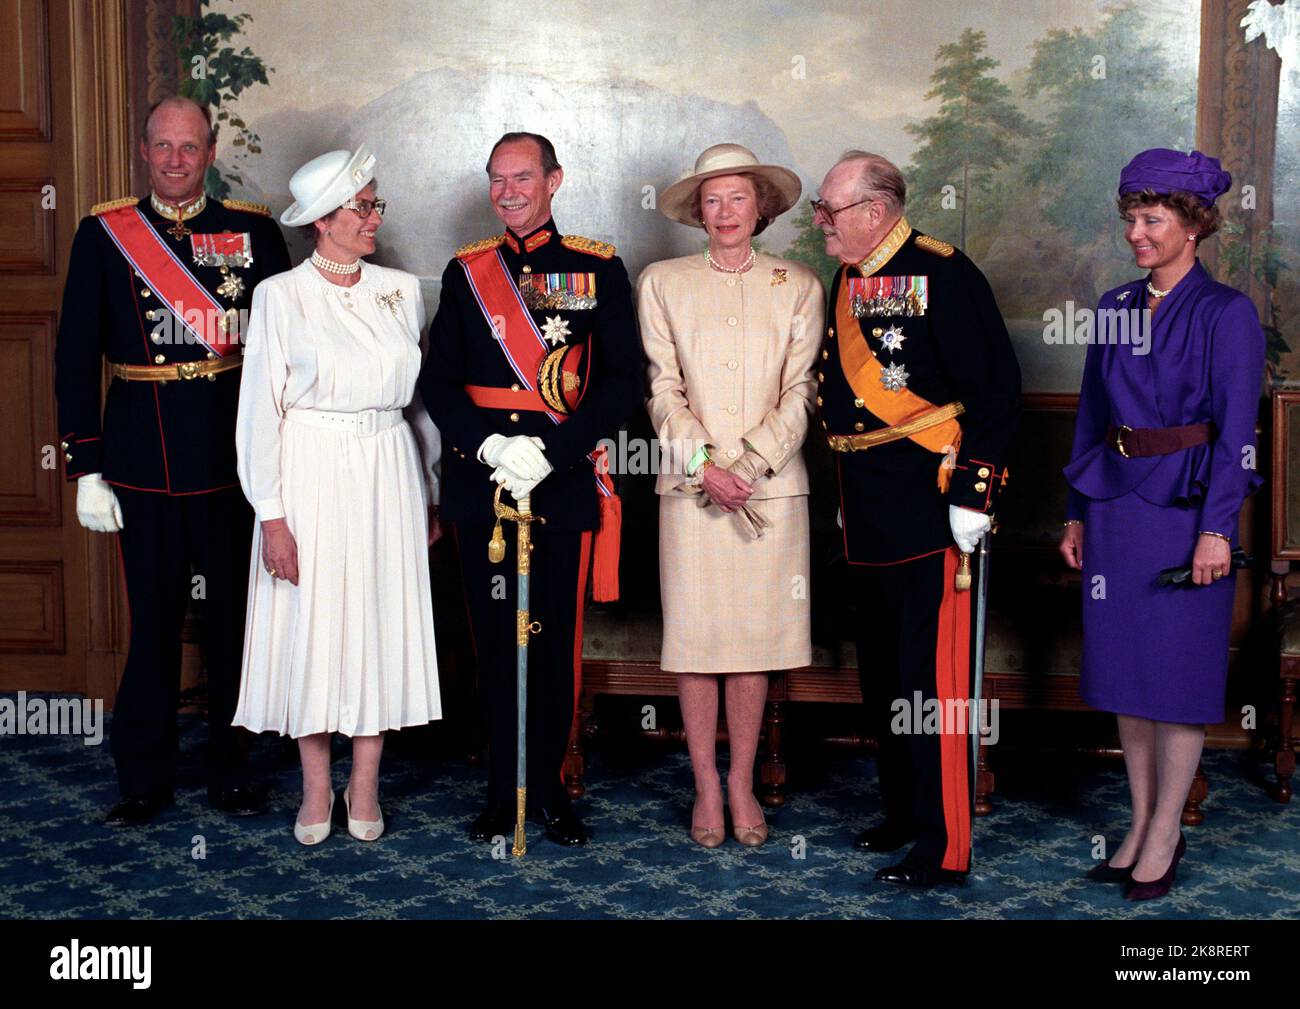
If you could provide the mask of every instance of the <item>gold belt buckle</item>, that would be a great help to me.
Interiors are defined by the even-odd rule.
[[[182,362],[177,365],[178,374],[182,380],[191,380],[199,377],[202,362]]]
[[[1120,425],[1116,435],[1115,446],[1123,458],[1131,458],[1125,447],[1123,439],[1125,431],[1130,433],[1134,430],[1126,425]]]

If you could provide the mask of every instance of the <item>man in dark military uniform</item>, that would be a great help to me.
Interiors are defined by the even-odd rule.
[[[597,600],[616,592],[618,502],[597,448],[640,405],[643,387],[643,363],[627,273],[612,245],[559,232],[550,214],[551,201],[564,176],[550,141],[536,134],[510,133],[495,144],[488,162],[489,196],[506,232],[461,248],[443,273],[440,304],[429,333],[429,353],[420,379],[421,394],[444,439],[442,517],[455,524],[479,669],[479,688],[490,744],[489,801],[468,832],[474,841],[510,835],[515,821],[516,747],[516,594],[514,524],[506,525],[506,564],[490,564],[487,553],[494,522],[493,497],[498,482],[517,499],[531,493],[532,512],[546,521],[532,526],[531,615],[541,628],[529,636],[527,759],[529,813],[558,844],[585,843],[585,829],[572,809],[561,779],[581,669],[581,624],[590,559]]]
[[[202,600],[210,720],[207,759],[210,802],[234,816],[261,812],[260,800],[249,788],[245,749],[231,724],[237,700],[253,516],[238,485],[234,431],[240,380],[239,321],[259,280],[289,268],[286,242],[265,208],[236,201],[209,201],[202,180],[216,153],[208,112],[188,99],[171,98],[150,110],[139,150],[150,168],[151,197],[97,205],[81,223],[74,239],[57,342],[55,389],[67,476],[78,481],[77,511],[80,524],[93,531],[118,533],[130,612],[130,647],[112,719],[111,741],[122,797],[105,819],[112,826],[143,824],[172,800],[178,754],[177,721],[182,626],[190,598]],[[113,375],[106,402],[101,404],[103,357],[107,356]]]
[[[916,841],[902,863],[878,871],[876,880],[912,886],[961,881],[969,870],[973,770],[967,716],[971,699],[971,593],[953,589],[959,561],[989,529],[1020,410],[1020,370],[988,282],[959,249],[911,229],[903,215],[906,186],[897,168],[880,156],[851,151],[827,174],[813,212],[825,236],[827,253],[843,263],[832,286],[818,377],[821,423],[837,461],[844,543],[858,615],[857,653],[862,695],[879,748],[878,767],[886,820],[858,836],[858,849],[887,852]],[[921,715],[938,711],[939,721]]]

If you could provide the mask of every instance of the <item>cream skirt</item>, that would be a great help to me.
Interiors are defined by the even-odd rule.
[[[661,666],[665,671],[708,673],[750,672],[796,668],[811,663],[808,509],[806,495],[755,501],[772,524],[757,541],[744,535],[735,517],[714,506],[701,507],[698,498],[662,494],[660,501],[660,571],[664,629]]]

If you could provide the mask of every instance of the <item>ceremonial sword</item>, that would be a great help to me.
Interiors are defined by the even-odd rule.
[[[540,622],[530,621],[529,600],[530,556],[531,552],[530,527],[533,522],[545,522],[544,518],[532,516],[530,494],[517,499],[517,509],[501,503],[503,485],[498,485],[494,494],[493,505],[496,521],[488,549],[490,563],[500,563],[505,557],[505,544],[501,526],[502,520],[512,521],[518,524],[517,548],[516,679],[517,715],[516,752],[516,819],[512,855],[517,858],[526,854],[526,835],[525,830],[527,766],[526,753],[528,637],[541,630]]]

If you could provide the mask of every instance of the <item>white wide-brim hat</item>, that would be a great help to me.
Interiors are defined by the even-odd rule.
[[[703,223],[691,214],[691,204],[695,192],[704,181],[719,176],[750,173],[763,177],[775,187],[781,198],[780,207],[773,216],[785,212],[797,202],[802,190],[800,179],[794,172],[781,166],[760,164],[753,152],[739,144],[723,143],[708,148],[697,158],[693,171],[668,188],[660,197],[659,208],[663,214],[673,220],[695,227],[703,227]]]
[[[306,225],[330,213],[352,197],[373,179],[376,159],[364,142],[353,152],[342,150],[332,151],[312,159],[297,170],[290,179],[289,188],[296,201],[281,215],[280,222],[289,227]]]

